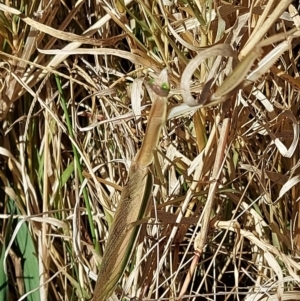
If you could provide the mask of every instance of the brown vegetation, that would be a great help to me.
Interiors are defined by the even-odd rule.
[[[131,260],[112,297],[112,301],[135,297],[145,300],[184,300],[194,297],[198,300],[299,300],[300,266],[298,258],[300,246],[299,187],[299,80],[298,63],[300,18],[290,0],[242,0],[238,1],[200,0],[101,0],[72,2],[56,1],[45,3],[19,1],[0,3],[0,69],[1,79],[0,117],[1,207],[0,300],[87,300],[91,299],[108,232],[122,189],[126,183],[130,164],[139,149],[144,136],[151,102],[143,83],[145,78],[154,77],[164,68],[168,68],[171,87],[169,98],[169,113],[151,169],[154,179],[151,199],[152,215],[143,222]],[[231,44],[233,58],[216,56],[203,59],[194,72],[182,77],[189,63],[204,50],[218,45]],[[201,108],[182,108],[186,93],[191,93],[195,101],[201,101]],[[253,81],[249,70],[255,71],[259,78]],[[238,62],[249,62],[248,67]]]

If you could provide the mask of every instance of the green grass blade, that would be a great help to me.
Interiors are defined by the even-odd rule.
[[[36,249],[34,244],[34,240],[30,231],[25,221],[21,226],[15,238],[15,244],[18,252],[22,260],[23,274],[23,280],[26,293],[32,292],[27,296],[27,301],[40,301],[40,297],[39,290],[36,289],[39,287],[39,266]],[[14,201],[10,198],[8,204],[8,209],[9,213],[14,214],[20,214],[18,208],[15,208]]]
[[[8,300],[8,292],[9,294],[8,287],[8,277],[5,271],[6,264],[5,259],[5,252],[9,241],[10,235],[12,232],[12,217],[10,217],[5,228],[3,243],[1,247],[0,264],[1,265],[0,272],[0,300],[4,301]]]
[[[83,195],[88,215],[89,224],[91,232],[93,243],[98,253],[99,251],[99,244],[97,240],[96,239],[95,228],[93,223],[93,219],[88,194],[86,188],[84,188],[83,191]],[[74,138],[73,130],[72,125],[67,108],[65,98],[63,94],[63,92],[60,80],[58,76],[56,76],[56,82],[58,90],[60,94],[60,98],[66,121],[70,137]],[[83,183],[84,179],[82,175],[82,170],[78,153],[75,146],[72,143],[72,147],[78,171],[79,178],[81,183]]]

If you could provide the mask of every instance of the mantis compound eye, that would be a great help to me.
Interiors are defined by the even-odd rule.
[[[168,84],[169,83],[164,83],[161,85],[161,89],[167,92],[168,93],[170,89],[170,88]]]

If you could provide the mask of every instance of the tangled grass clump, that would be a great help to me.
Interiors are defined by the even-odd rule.
[[[0,71],[1,77],[0,120],[1,238],[0,300],[90,300],[113,216],[128,175],[129,164],[138,151],[144,136],[151,102],[143,85],[144,78],[155,77],[164,67],[168,68],[171,85],[169,97],[169,113],[151,169],[154,179],[149,216],[142,224],[131,259],[111,299],[172,300],[195,298],[199,300],[299,300],[299,250],[300,246],[299,183],[299,37],[300,18],[291,1],[283,0],[198,1],[184,0],[101,0],[85,2],[43,2],[19,1],[0,3]],[[203,59],[189,78],[182,78],[187,67],[205,49],[213,50],[216,44],[224,47],[224,57],[219,54]],[[184,104],[187,89],[196,102],[203,101],[201,108],[187,108]],[[267,66],[264,58],[281,50],[276,61],[260,73],[260,65]],[[227,96],[214,102],[209,100],[220,91]],[[252,55],[251,65],[238,69]],[[234,55],[229,57],[225,54],[229,44]],[[251,71],[259,75],[259,79],[251,80]],[[259,44],[262,56],[256,54]],[[229,94],[223,90],[231,86]]]

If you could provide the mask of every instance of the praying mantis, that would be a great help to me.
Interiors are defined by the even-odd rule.
[[[157,145],[159,140],[161,129],[166,119],[167,107],[167,97],[169,90],[169,84],[167,71],[165,68],[160,74],[156,81],[150,83],[155,94],[153,104],[150,111],[148,124],[145,137],[141,147],[130,166],[128,183],[124,188],[122,192],[120,204],[116,211],[98,276],[98,280],[95,288],[94,297],[94,301],[100,301],[105,300],[111,293],[122,274],[124,270],[132,252],[137,234],[138,228],[130,225],[142,218],[143,218],[152,189],[152,177],[148,169],[153,160],[153,152]]]
[[[184,103],[167,111],[167,99],[170,87],[167,69],[163,69],[158,77],[150,83],[152,91],[153,104],[149,114],[146,132],[141,148],[130,165],[128,182],[122,192],[120,203],[118,207],[110,230],[105,252],[102,260],[94,293],[94,301],[103,301],[109,298],[122,275],[130,258],[135,242],[138,230],[133,224],[144,217],[152,189],[152,177],[149,168],[153,160],[153,152],[158,145],[161,129],[167,120],[202,107],[223,102],[236,90],[247,86],[256,81],[265,74],[282,54],[289,49],[289,44],[293,35],[278,45],[262,59],[250,73],[254,63],[263,55],[263,47],[266,42],[259,44],[237,64],[232,73],[224,80],[222,84],[213,91],[212,85],[213,81],[209,80],[204,85],[198,101],[194,99],[190,91],[190,81],[191,77],[200,64],[210,57],[215,56],[237,57],[237,53],[233,50],[229,44],[216,45],[204,50],[188,63],[182,75],[181,82],[181,92]]]

